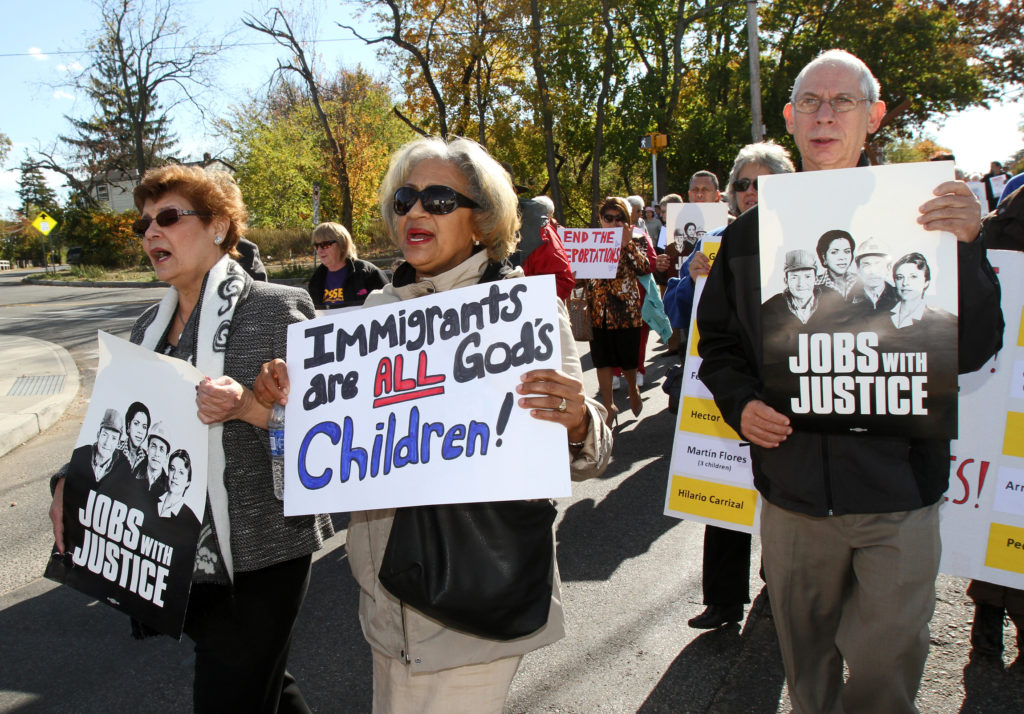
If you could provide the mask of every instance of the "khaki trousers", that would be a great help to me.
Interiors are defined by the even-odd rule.
[[[409,667],[398,660],[373,650],[373,714],[501,714],[513,678],[522,656],[508,657],[484,664],[462,666],[436,672],[412,673]]]
[[[911,511],[879,514],[857,514],[816,518],[783,509],[764,501],[761,525],[763,562],[793,709],[806,714],[878,712],[918,712],[914,704],[929,647],[928,623],[935,607],[935,582],[941,549],[938,524],[938,504]],[[843,661],[849,668],[849,679],[843,684]]]

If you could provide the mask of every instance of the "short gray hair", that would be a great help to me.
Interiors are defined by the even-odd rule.
[[[664,208],[665,205],[672,203],[683,203],[683,199],[679,194],[675,193],[671,193],[663,196],[659,202],[658,206]]]
[[[544,207],[545,213],[549,218],[554,214],[554,204],[551,198],[545,195],[535,196],[533,200],[539,203]]]
[[[800,84],[809,72],[821,65],[833,65],[847,68],[857,73],[864,97],[873,103],[879,101],[880,91],[880,85],[878,81],[864,62],[854,55],[846,51],[837,49],[831,49],[820,54],[801,70],[794,81],[790,101],[795,102]]]
[[[636,210],[642,212],[644,208],[645,203],[642,197],[638,195],[631,195],[626,198],[627,202],[633,210]]]
[[[725,195],[730,211],[733,215],[739,215],[738,197],[732,192],[732,183],[737,180],[740,172],[748,165],[755,164],[765,167],[773,174],[791,173],[795,172],[795,167],[786,149],[771,141],[747,144],[738,153],[731,170]]]
[[[422,137],[409,142],[397,150],[391,159],[388,171],[381,184],[378,195],[382,216],[393,241],[398,246],[397,219],[393,206],[394,192],[403,185],[417,164],[426,159],[436,159],[452,164],[465,178],[469,186],[469,197],[479,205],[473,211],[473,219],[480,241],[484,245],[491,260],[499,261],[508,257],[516,245],[520,223],[518,212],[518,199],[508,172],[477,142],[460,137],[448,141],[435,137]]]

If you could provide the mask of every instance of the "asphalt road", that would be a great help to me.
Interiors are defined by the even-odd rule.
[[[631,417],[624,391],[619,393],[620,417],[613,463],[602,478],[574,485],[574,496],[561,502],[557,534],[568,637],[526,657],[512,686],[507,712],[581,714],[593,712],[788,712],[789,708],[771,617],[757,578],[759,543],[755,537],[751,579],[754,604],[746,623],[711,632],[691,631],[684,622],[701,610],[700,575],[703,526],[662,516],[673,422],[657,383],[673,361],[653,340],[641,419]],[[64,344],[76,359],[86,386],[63,419],[46,432],[0,459],[0,544],[3,565],[0,576],[0,712],[182,712],[190,710],[191,646],[162,637],[139,642],[129,638],[126,618],[110,608],[40,577],[50,546],[47,479],[72,450],[94,376],[96,328],[125,336],[132,321],[162,291],[25,287],[0,279],[0,330]],[[338,533],[316,559],[308,597],[300,615],[290,662],[312,708],[320,712],[369,712],[371,659],[357,621],[357,589],[344,560],[345,515],[334,517]],[[966,666],[970,617],[963,579],[940,576],[931,651],[918,704],[924,712],[1024,712],[1024,673]],[[1007,662],[1016,654],[1011,625],[1007,627]],[[596,390],[593,370],[587,371],[588,387]]]

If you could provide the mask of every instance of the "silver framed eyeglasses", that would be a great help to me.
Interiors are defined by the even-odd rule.
[[[817,113],[823,103],[828,103],[835,113],[846,113],[852,111],[861,103],[871,101],[867,98],[857,98],[846,95],[839,95],[826,100],[820,97],[808,94],[801,97],[794,102],[793,105],[796,111],[805,114],[812,114]]]

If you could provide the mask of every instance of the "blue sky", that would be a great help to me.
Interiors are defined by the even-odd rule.
[[[76,63],[84,63],[84,49],[98,27],[98,12],[90,0],[47,0],[42,3],[8,3],[0,29],[0,94],[6,102],[0,117],[0,130],[9,136],[14,145],[0,178],[0,216],[17,204],[17,166],[27,150],[51,146],[59,134],[70,129],[64,115],[85,116],[89,108],[84,99],[74,96],[70,88],[57,86]],[[267,2],[260,0],[222,0],[205,3],[177,0],[185,26],[203,30],[208,37],[229,38],[237,43],[265,43],[238,47],[225,52],[215,67],[220,90],[203,98],[213,117],[245,99],[247,92],[257,91],[285,51],[240,24],[244,13],[262,14]],[[960,167],[969,173],[987,171],[990,160],[1007,158],[1024,145],[1018,126],[1024,118],[1024,103],[1018,99],[986,109],[975,109],[948,117],[943,126],[931,125],[927,131],[932,138],[955,151]],[[364,27],[364,34],[373,34],[369,23],[356,19],[356,3],[333,0],[307,0],[320,14],[317,49],[328,69],[340,64],[353,69],[358,63],[384,80],[387,74],[373,51],[335,24],[335,20]],[[205,150],[218,155],[226,145],[209,131],[192,111],[175,111],[174,124],[181,153],[199,159]],[[56,189],[62,182],[55,178],[53,184]],[[291,8],[299,3],[280,3]]]

